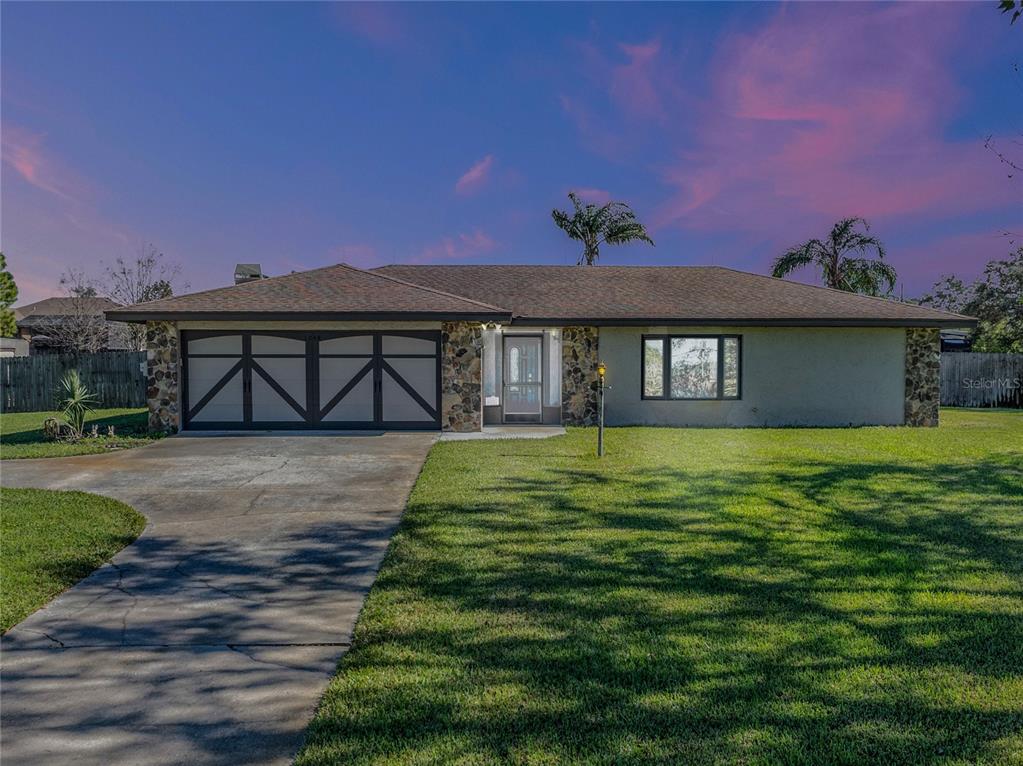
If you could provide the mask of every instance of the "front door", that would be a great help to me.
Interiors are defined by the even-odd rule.
[[[504,335],[504,358],[503,362],[504,378],[503,412],[505,422],[542,422],[542,338],[535,336],[524,336]]]

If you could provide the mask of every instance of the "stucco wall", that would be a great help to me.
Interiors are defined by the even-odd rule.
[[[896,328],[720,328],[651,327],[647,328],[600,328],[599,351],[607,366],[606,422],[610,425],[636,424],[713,426],[858,425],[902,425],[905,413],[905,330]],[[736,401],[658,401],[641,399],[641,334],[648,333],[688,334],[724,333],[742,335],[741,399]]]

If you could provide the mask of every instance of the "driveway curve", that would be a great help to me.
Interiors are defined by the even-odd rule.
[[[0,463],[2,486],[82,490],[121,499],[145,515],[149,522],[141,536],[104,566],[7,633],[2,639],[0,744],[5,764],[270,764],[290,762],[301,743],[303,731],[339,659],[349,645],[356,618],[435,435],[419,433],[176,436],[140,449],[90,456]]]

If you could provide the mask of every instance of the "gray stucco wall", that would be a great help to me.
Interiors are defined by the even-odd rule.
[[[607,366],[606,422],[610,425],[641,424],[683,426],[900,425],[904,422],[905,392],[905,330],[896,328],[693,328],[663,327],[642,328],[600,328],[599,351]],[[641,399],[641,337],[645,333],[700,334],[717,333],[742,335],[741,399],[736,401],[661,401]]]

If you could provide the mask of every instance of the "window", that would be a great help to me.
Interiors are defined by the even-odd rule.
[[[740,399],[740,337],[703,335],[680,336],[658,335],[643,337],[642,384],[643,399],[699,400],[704,399]]]
[[[483,333],[483,387],[484,405],[489,406],[495,406],[500,405],[502,373],[501,331],[497,329],[485,329]]]

